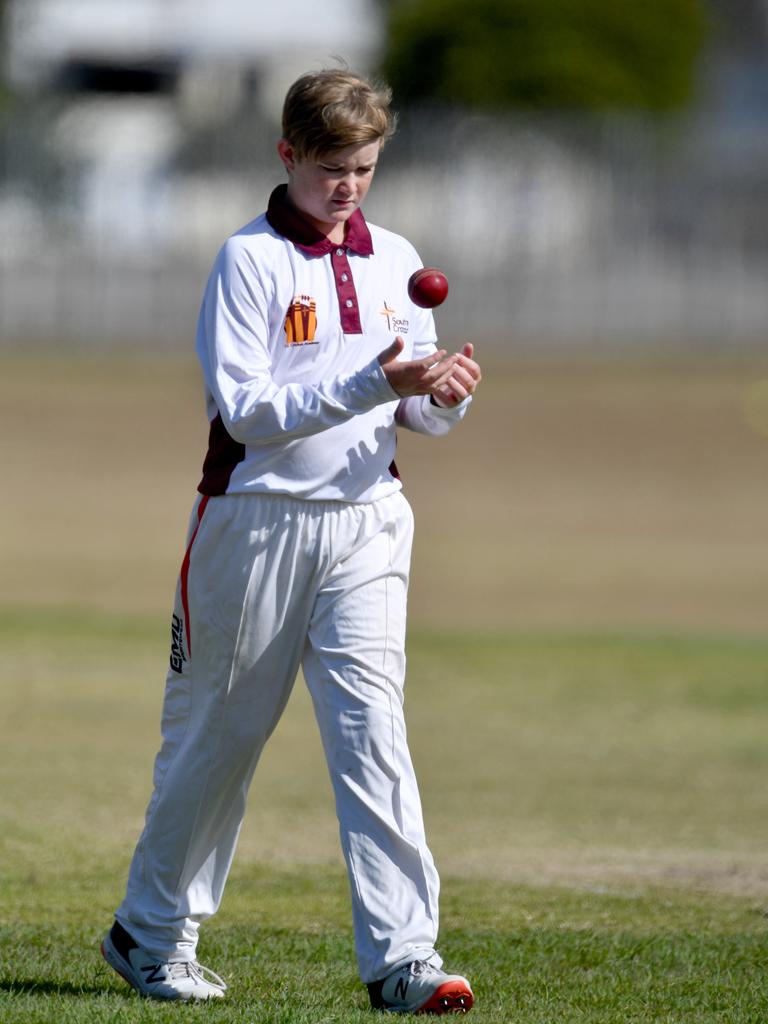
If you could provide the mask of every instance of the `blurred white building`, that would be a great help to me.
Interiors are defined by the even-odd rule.
[[[21,89],[49,87],[57,82],[79,83],[83,88],[111,85],[118,92],[121,80],[128,90],[152,92],[190,92],[196,107],[213,112],[218,105],[232,103],[249,82],[257,84],[257,95],[267,111],[273,111],[292,80],[304,69],[328,65],[338,53],[353,66],[366,68],[379,49],[381,38],[380,9],[374,0],[284,0],[277,3],[254,0],[17,0],[10,0],[8,24],[8,71],[11,82]]]
[[[6,68],[16,99],[0,111],[0,338],[94,339],[99,345],[139,337],[189,339],[204,277],[220,241],[261,210],[282,169],[274,151],[284,90],[301,72],[343,61],[366,74],[376,65],[385,45],[384,0],[7,0]],[[403,111],[400,131],[388,148],[365,214],[410,237],[426,262],[443,267],[451,278],[451,304],[441,313],[443,333],[485,339],[501,353],[520,345],[655,343],[717,346],[762,343],[768,324],[768,0],[706,0],[731,27],[702,59],[699,98],[693,110],[663,123],[618,112],[601,119],[521,113],[499,116],[456,110]]]
[[[190,132],[222,124],[246,106],[251,113],[276,123],[287,86],[303,71],[335,64],[337,55],[354,68],[366,69],[378,53],[382,32],[375,0],[285,0],[280,3],[234,0],[11,0],[8,24],[8,78],[18,94],[29,96],[54,96],[60,108],[51,143],[68,166],[78,167],[75,201],[80,232],[100,249],[114,252],[116,243],[124,252],[162,242],[190,242],[178,238],[179,224],[189,225],[179,180],[168,172],[179,146]],[[212,237],[222,232],[215,216],[196,218],[210,223]],[[222,189],[207,188],[209,203],[222,202]]]

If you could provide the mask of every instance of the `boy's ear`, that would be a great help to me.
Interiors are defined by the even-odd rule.
[[[277,152],[282,162],[288,171],[292,171],[295,165],[295,157],[293,147],[285,138],[281,138],[277,144]]]

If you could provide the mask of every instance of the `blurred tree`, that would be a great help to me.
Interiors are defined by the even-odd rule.
[[[401,103],[436,101],[485,108],[572,109],[596,110],[637,108],[661,111],[683,106],[689,100],[694,86],[696,60],[703,42],[707,20],[702,0],[485,0],[387,0],[388,32],[383,71]]]

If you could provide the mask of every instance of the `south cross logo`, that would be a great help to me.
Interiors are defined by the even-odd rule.
[[[294,345],[317,344],[314,339],[317,327],[316,300],[310,296],[303,294],[296,294],[285,317],[286,344],[290,346]]]
[[[383,307],[379,312],[380,315],[384,316],[387,322],[387,329],[392,332],[399,334],[407,334],[409,329],[409,319],[397,317],[395,309],[389,307],[388,303],[385,299]]]
[[[392,330],[391,318],[394,314],[395,310],[389,307],[385,299],[384,303],[383,308],[379,311],[380,315],[384,316],[387,321],[387,326],[388,330]]]
[[[184,623],[182,618],[175,614],[172,616],[171,635],[171,642],[170,665],[171,669],[176,673],[181,674],[183,670],[183,665],[186,660],[186,656],[184,652]]]

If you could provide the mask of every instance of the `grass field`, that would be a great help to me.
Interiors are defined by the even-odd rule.
[[[768,703],[768,528],[768,402],[763,403],[768,366],[707,364],[694,366],[531,366],[488,374],[471,419],[446,443],[404,438],[399,461],[418,520],[407,687],[409,724],[432,845],[444,880],[442,948],[447,959],[476,983],[478,1023],[764,1022],[768,1014],[766,911],[768,904]],[[349,911],[330,794],[308,699],[299,685],[257,774],[235,870],[220,915],[205,928],[200,955],[231,983],[230,999],[220,1007],[143,1005],[101,961],[96,948],[121,891],[149,789],[167,644],[167,618],[185,523],[205,439],[195,373],[177,361],[40,358],[4,356],[0,385],[0,417],[6,501],[2,505],[0,800],[0,1022],[166,1021],[186,1015],[226,1022],[371,1020],[354,969]]]

